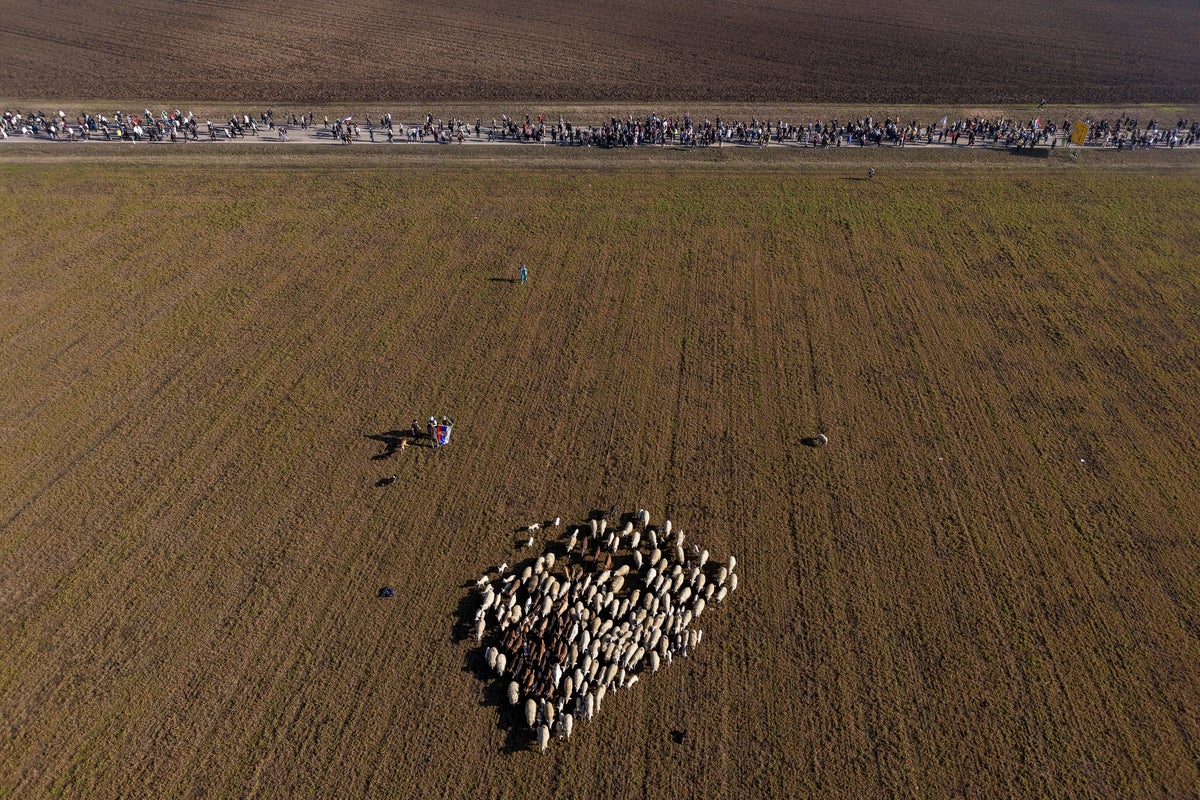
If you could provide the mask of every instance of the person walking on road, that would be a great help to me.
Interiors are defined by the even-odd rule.
[[[528,271],[526,266],[522,265],[519,269],[519,275],[520,283],[523,284],[527,281],[528,275]]]

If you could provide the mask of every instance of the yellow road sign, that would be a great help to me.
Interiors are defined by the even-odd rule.
[[[1089,126],[1083,122],[1075,122],[1071,137],[1072,143],[1081,146],[1085,144],[1087,136],[1089,132]]]

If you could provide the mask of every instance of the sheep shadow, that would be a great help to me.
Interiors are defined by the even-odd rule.
[[[801,442],[804,446],[812,448],[817,448],[821,447],[820,441],[814,436],[809,436],[801,439]]]

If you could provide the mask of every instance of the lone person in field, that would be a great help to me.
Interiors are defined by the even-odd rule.
[[[872,180],[874,176],[875,172],[875,168],[874,167],[870,167],[867,174],[869,180]]]
[[[518,269],[520,283],[523,284],[527,281],[528,273],[527,267],[523,265]]]

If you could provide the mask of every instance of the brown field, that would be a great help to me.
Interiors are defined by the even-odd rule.
[[[492,160],[199,158],[45,159],[33,152],[28,163],[0,163],[0,425],[0,797],[1188,797],[1200,793],[1200,465],[1200,276],[1200,191],[1187,160],[1028,163],[984,154],[890,163],[868,183],[857,161],[696,163],[531,161],[518,170]],[[717,554],[739,556],[742,588],[704,618],[705,640],[693,656],[607,700],[600,716],[542,757],[490,705],[473,668],[478,651],[453,634],[481,570],[516,557],[513,528],[558,513],[571,522],[612,503],[664,511]],[[457,418],[453,447],[383,455],[375,436],[436,412]],[[506,283],[520,261],[532,266],[528,286]],[[832,438],[823,451],[801,445],[818,430]],[[383,583],[400,589],[393,601],[374,597]]]
[[[0,23],[0,91],[17,98],[144,97],[165,101],[231,100],[279,103],[374,100],[448,101],[465,99],[848,102],[869,104],[905,102],[1028,103],[1044,96],[1055,102],[1164,102],[1200,100],[1200,83],[1195,78],[1196,31],[1200,29],[1200,4],[1187,0],[1134,4],[1112,0],[1019,0],[1004,4],[981,0],[934,4],[905,0],[847,3],[750,1],[744,3],[622,0],[594,3],[529,0],[516,5],[474,0],[439,5],[411,0],[331,3],[320,0],[216,0],[204,4],[159,0],[94,3],[9,0]]]

